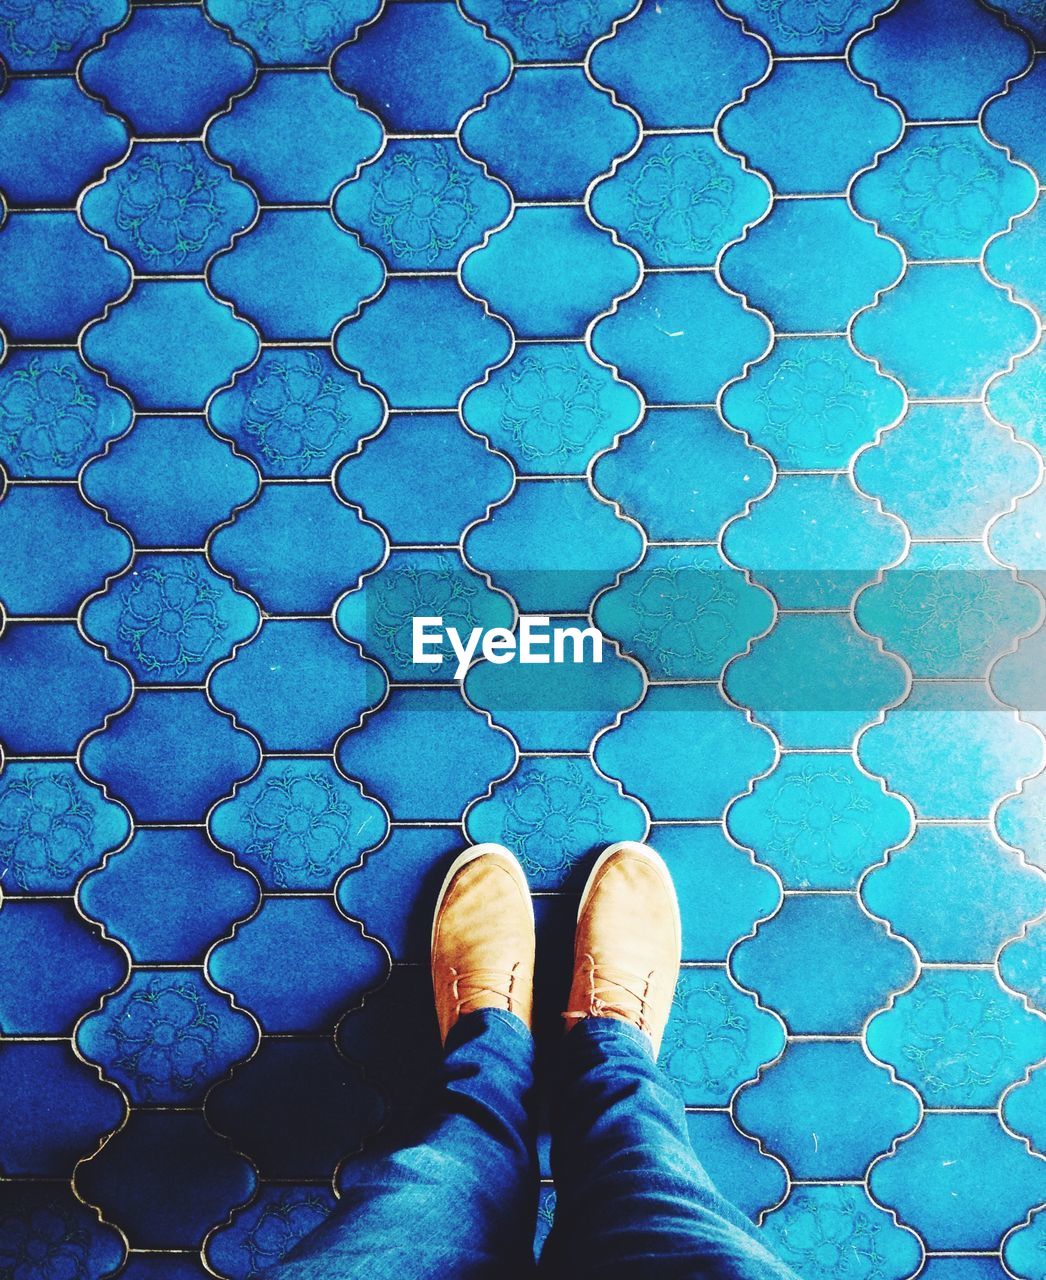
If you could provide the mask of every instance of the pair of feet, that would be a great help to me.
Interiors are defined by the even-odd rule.
[[[608,847],[595,863],[582,895],[575,937],[572,983],[565,1016],[568,1026],[588,1017],[613,1017],[634,1024],[649,1037],[657,1055],[673,999],[681,956],[681,928],[678,904],[669,871],[659,855],[643,844],[623,842]],[[432,930],[431,963],[436,1008],[442,1040],[462,1015],[484,1008],[499,1008],[517,1016],[530,1028],[532,1019],[535,942],[534,916],[530,889],[521,866],[508,850],[493,843],[468,848],[451,866],[437,902]]]

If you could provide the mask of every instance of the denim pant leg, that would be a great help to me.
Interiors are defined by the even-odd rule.
[[[543,1274],[579,1280],[597,1276],[602,1280],[691,1280],[698,1277],[720,1280],[797,1280],[791,1270],[772,1256],[753,1224],[718,1193],[691,1149],[682,1102],[654,1060],[648,1039],[634,1026],[612,1018],[588,1018],[563,1036],[560,1079],[552,1100],[552,1166],[556,1184],[556,1219],[541,1261]]]
[[[536,1222],[538,1179],[533,1111],[534,1042],[521,1020],[501,1010],[485,1009],[463,1016],[452,1029],[446,1044],[443,1082],[435,1111],[409,1144],[388,1152],[363,1155],[346,1166],[342,1197],[330,1218],[265,1275],[272,1280],[510,1280],[533,1273],[533,1239]]]

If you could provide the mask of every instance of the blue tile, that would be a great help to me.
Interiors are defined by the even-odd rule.
[[[134,1111],[127,1123],[99,1155],[78,1170],[76,1188],[109,1219],[120,1220],[133,1248],[198,1250],[208,1229],[250,1196],[257,1181],[249,1163],[215,1135],[199,1112]],[[169,1193],[172,1184],[180,1187],[176,1202]]]
[[[728,828],[734,839],[751,848],[760,861],[773,867],[788,888],[853,889],[867,867],[881,860],[885,850],[906,840],[912,824],[907,810],[898,797],[886,791],[881,780],[865,774],[849,756],[826,756],[798,752],[782,757],[773,772],[756,782],[754,790],[733,803],[728,815]]]
[[[635,525],[619,518],[610,504],[598,500],[583,480],[538,481],[518,487],[508,502],[493,509],[488,520],[471,528],[462,545],[469,564],[490,575],[495,585],[511,593],[522,612],[583,612],[599,589],[612,585],[618,573],[638,563],[643,541]]]
[[[1046,966],[1043,962],[1046,951],[1046,929],[1040,921],[1028,927],[1021,937],[1008,944],[1001,954],[999,965],[1001,975],[1009,986],[1031,998],[1040,1009],[1046,1008]]]
[[[302,0],[290,0],[277,8],[261,0],[207,0],[205,10],[214,20],[230,28],[237,39],[249,45],[264,65],[320,65],[325,64],[334,48],[353,36],[360,26],[371,19],[380,7],[378,0],[339,0],[338,5],[315,5]]]
[[[75,351],[11,352],[0,370],[0,460],[13,478],[74,478],[84,461],[131,424],[131,411],[128,399],[106,385],[104,378],[84,365]]]
[[[457,820],[470,800],[486,792],[490,782],[509,773],[517,754],[507,734],[492,726],[487,717],[469,708],[456,689],[416,689],[392,689],[379,714],[366,718],[361,729],[341,738],[337,754],[338,763],[348,775],[360,779],[368,792],[383,801],[397,820]],[[453,757],[441,747],[447,741],[454,741]]]
[[[215,799],[232,791],[233,784],[254,772],[260,758],[255,740],[216,710],[202,691],[140,691],[126,711],[109,722],[105,733],[94,736],[82,747],[81,758],[86,773],[102,782],[109,792],[126,803],[139,822],[201,821]]]
[[[87,634],[105,647],[107,654],[129,667],[140,684],[201,684],[214,664],[228,658],[238,646],[255,634],[261,618],[254,602],[213,571],[202,555],[139,555],[128,572],[110,582],[103,594],[94,597],[83,612],[82,621]]]
[[[206,1256],[209,1264],[216,1272],[233,1280],[248,1280],[279,1261],[305,1236],[324,1222],[337,1202],[329,1188],[321,1185],[263,1187],[251,1204],[235,1212],[230,1223],[224,1225],[207,1241]]]
[[[347,1008],[359,1003],[365,993],[379,985],[388,974],[385,951],[356,924],[342,917],[327,897],[272,897],[265,900],[257,914],[237,928],[234,937],[219,944],[209,955],[207,973],[220,988],[236,992],[243,1005],[255,1015],[264,1033],[320,1032],[330,1028]]]
[[[109,247],[125,253],[139,272],[152,274],[200,272],[214,253],[225,248],[254,221],[258,207],[251,189],[231,178],[227,169],[213,162],[198,143],[135,143],[127,159],[106,174],[105,181],[89,190],[80,205],[85,223],[103,235]]]
[[[189,1106],[201,1102],[212,1084],[226,1076],[234,1063],[254,1050],[258,1034],[251,1018],[233,1008],[228,996],[216,993],[196,970],[164,970],[160,971],[136,970],[125,987],[102,1002],[102,1008],[79,1023],[76,1034],[76,1047],[86,1060],[99,1064],[103,1077],[121,1086],[133,1104]]]
[[[259,348],[256,330],[233,313],[232,307],[215,299],[202,282],[194,281],[139,282],[129,299],[110,311],[105,319],[92,325],[82,338],[84,355],[130,393],[139,410],[201,410],[212,391],[228,382],[236,371],[253,362]],[[174,362],[171,351],[178,350],[181,358]]]
[[[266,477],[279,478],[329,476],[337,459],[377,429],[383,418],[383,406],[377,394],[361,386],[358,377],[343,370],[324,348],[300,350],[268,350],[227,389],[220,392],[208,405],[209,421],[217,431],[233,440],[237,449],[251,456]]]
[[[1043,509],[1046,504],[1046,485],[1040,484],[1034,492],[1018,501],[1014,513],[1005,516],[991,528],[989,535],[989,545],[992,552],[1005,563],[1018,566],[1025,573],[1040,573],[1046,565],[1041,534]]]
[[[1046,1214],[1041,1211],[1031,1217],[1030,1225],[1020,1227],[1017,1231],[1006,1237],[1003,1256],[1010,1272],[1024,1280],[1034,1280],[1036,1272],[1041,1263],[1041,1254],[1046,1246]]]
[[[234,302],[236,310],[254,322],[268,339],[324,342],[339,323],[380,290],[384,275],[380,259],[337,225],[325,209],[272,209],[264,211],[248,235],[241,238],[232,250],[216,259],[208,271],[215,293]]]
[[[1007,1094],[1003,1102],[1003,1114],[1008,1126],[1019,1134],[1029,1138],[1034,1149],[1041,1152],[1046,1143],[1046,1129],[1043,1118],[1046,1114],[1046,1095],[1046,1072],[1040,1066],[1029,1073],[1027,1079]],[[1039,1033],[1046,1028],[1046,1020],[1041,1017],[1030,1021]],[[1011,1027],[1007,1025],[1004,1030],[1010,1031]],[[1028,1036],[1026,1042],[1032,1039]]]
[[[117,1088],[98,1079],[98,1074],[75,1056],[69,1041],[33,1042],[10,1042],[0,1045],[0,1084],[8,1111],[0,1141],[0,1166],[7,1178],[23,1176],[69,1180],[78,1161],[96,1150],[101,1140],[123,1123],[127,1109]]]
[[[337,219],[360,237],[363,242],[379,250],[388,265],[396,269],[435,270],[453,268],[466,250],[482,241],[488,231],[506,219],[510,209],[510,197],[504,186],[487,178],[484,167],[464,157],[455,142],[413,141],[390,141],[379,157],[338,189],[333,206]]]
[[[9,339],[26,342],[73,343],[85,323],[126,292],[130,283],[128,264],[82,227],[74,212],[35,212],[10,213],[0,232],[0,270],[8,284],[0,304],[0,326]]]
[[[893,1067],[898,1076],[918,1089],[926,1107],[996,1107],[1003,1092],[1024,1076],[1027,1069],[1046,1054],[1046,1019],[1029,1013],[1017,997],[1005,991],[991,972],[940,969],[924,974],[912,988],[898,997],[890,1008],[873,1019],[867,1029],[867,1045],[872,1055]],[[1016,1129],[1010,1109],[1016,1102],[1012,1094],[1007,1103],[1008,1122]]]
[[[86,644],[73,623],[8,623],[0,637],[0,725],[4,725],[0,738],[7,752],[32,755],[73,755],[83,737],[128,701],[132,687],[127,672],[104,658],[100,650]]]
[[[1012,22],[1034,39],[1037,49],[1041,50],[1046,44],[1046,22],[1036,3],[1036,0],[1001,0],[997,7],[1010,18]]]
[[[724,142],[733,151],[741,153],[752,167],[767,175],[777,193],[838,193],[847,189],[853,173],[871,163],[877,153],[895,144],[903,123],[896,107],[875,96],[872,87],[856,79],[844,62],[823,61],[778,63],[771,76],[756,87],[742,103],[726,111],[720,126]]]
[[[789,0],[729,0],[726,8],[743,19],[747,27],[764,35],[779,56],[842,54],[853,35],[869,26],[876,14],[889,7],[888,0],[816,0],[815,4],[794,3]]]
[[[650,539],[661,541],[717,541],[722,527],[750,501],[767,491],[773,471],[765,455],[749,447],[741,434],[727,429],[712,409],[648,411],[639,429],[623,437],[615,448],[598,459],[592,476],[600,493],[613,500],[641,524]]]
[[[502,844],[516,854],[534,890],[581,889],[593,857],[612,841],[624,839],[643,840],[649,828],[644,810],[615,784],[598,773],[587,758],[532,757],[522,760],[512,776],[496,784],[490,797],[481,799],[465,816],[470,840]]]
[[[99,931],[80,916],[70,901],[10,900],[0,910],[0,956],[4,972],[22,975],[23,982],[6,984],[0,995],[0,1029],[4,1035],[69,1035],[80,1013],[98,1002],[103,993],[121,984],[127,973],[127,960],[122,950],[99,936]]]
[[[659,1061],[689,1106],[725,1105],[738,1085],[755,1076],[759,1068],[779,1055],[784,1046],[784,1035],[778,1020],[757,1006],[752,997],[733,986],[722,972],[716,970],[683,969],[666,1030]]]
[[[984,256],[985,268],[992,278],[1012,290],[1017,300],[1030,304],[1041,313],[1046,307],[1046,254],[1042,249],[1043,233],[1046,223],[1046,202],[1041,199],[1031,212],[1016,221],[1008,234],[1001,236],[989,245]]]
[[[190,829],[138,830],[127,847],[106,860],[103,869],[85,879],[79,889],[79,902],[86,916],[104,922],[107,936],[124,943],[139,964],[200,964],[212,943],[229,933],[233,923],[254,913],[259,890],[250,876],[235,868],[227,856],[210,846],[200,832]]]
[[[992,100],[984,115],[985,128],[990,139],[1009,148],[1015,159],[1031,166],[1040,174],[1046,169],[1046,153],[1041,130],[1038,126],[1039,108],[1046,83],[1046,60],[1038,57],[1028,73],[1012,84],[1007,93]],[[1023,16],[1028,20],[1034,20],[1032,6],[1024,0],[1026,12]],[[1020,22],[1021,15],[1014,13],[1014,17]],[[1044,40],[1046,40],[1046,24],[1044,24]]]
[[[987,390],[987,406],[997,420],[1013,429],[1016,433],[1040,447],[1046,444],[1046,429],[1042,425],[1046,400],[1046,344],[1041,341],[1035,349],[1017,362],[1013,370],[992,380]]]
[[[610,170],[615,158],[632,150],[640,134],[636,117],[615,103],[609,93],[594,86],[582,68],[541,68],[517,69],[505,88],[489,98],[481,110],[466,117],[461,133],[462,145],[508,184],[517,200],[569,200],[582,195],[592,180]],[[557,119],[557,128],[547,128],[551,119]]]
[[[614,229],[625,242],[635,246],[649,266],[712,266],[723,244],[739,237],[746,226],[762,217],[770,206],[767,184],[746,169],[738,158],[724,153],[709,136],[687,135],[647,138],[637,152],[617,167],[612,177],[598,185],[592,193],[591,210],[598,221]]]
[[[325,69],[306,72],[262,72],[250,93],[234,101],[231,111],[209,122],[206,138],[210,151],[248,181],[266,202],[328,201],[338,183],[352,175],[358,165],[378,151],[383,138],[379,122],[333,85]],[[311,12],[323,18],[333,14],[333,8],[314,6]]]
[[[518,348],[509,361],[491,372],[487,380],[469,392],[462,404],[462,415],[469,428],[488,437],[494,447],[510,455],[518,472],[529,474],[582,474],[593,456],[612,445],[615,438],[635,426],[642,406],[633,389],[615,377],[613,371],[593,360],[583,345],[534,343]]]
[[[803,894],[786,897],[777,915],[760,925],[753,938],[743,940],[731,957],[732,972],[745,988],[758,991],[762,1002],[780,1013],[792,1033],[860,1035],[867,1016],[885,1004],[890,994],[908,985],[916,974],[916,958],[912,949],[890,935],[882,923],[869,918],[856,899],[846,895]]]
[[[986,828],[964,827],[920,827],[910,843],[892,853],[884,867],[875,869],[862,885],[862,899],[873,913],[890,921],[894,930],[912,941],[925,961],[938,963],[965,962],[990,963],[1001,943],[1015,934],[1023,921],[1046,909],[1046,878],[1036,874],[1011,851],[999,845]]]
[[[896,1209],[902,1220],[919,1232],[929,1249],[949,1249],[965,1251],[994,1251],[1012,1224],[1021,1221],[1046,1195],[1046,1163],[1030,1154],[1025,1145],[1005,1132],[994,1114],[937,1114],[925,1115],[917,1132],[871,1170],[869,1184],[872,1195],[887,1208]],[[990,1197],[984,1194],[985,1187],[993,1188]]]
[[[391,280],[379,299],[339,329],[335,338],[335,353],[344,364],[361,371],[365,380],[380,386],[391,404],[398,408],[455,408],[462,391],[481,378],[485,369],[504,360],[510,349],[508,325],[492,316],[460,290],[455,280],[437,279]]]
[[[267,760],[256,778],[238,788],[235,797],[220,804],[210,816],[209,829],[216,842],[233,853],[239,863],[250,868],[268,890],[331,890],[343,871],[360,863],[364,854],[384,841],[388,821],[381,806],[339,775],[330,763],[322,760],[280,761]]]
[[[1046,774],[1040,774],[1033,779],[1022,783],[1018,794],[1005,799],[995,812],[995,824],[1001,838],[1016,848],[1024,850],[1029,858],[1046,870],[1046,859],[1040,855],[1046,848]]]
[[[778,343],[765,360],[749,369],[744,379],[729,384],[723,396],[722,411],[729,425],[749,433],[757,444],[768,450],[783,469],[842,469],[859,448],[875,439],[877,432],[896,423],[905,408],[900,384],[881,376],[870,361],[860,359],[844,337],[803,339]]]
[[[786,1163],[793,1179],[862,1179],[870,1160],[918,1123],[920,1106],[912,1091],[895,1083],[885,1069],[870,1062],[859,1043],[813,1041],[790,1044],[781,1060],[766,1072],[758,1087],[742,1090],[735,1105],[738,1123]],[[852,1123],[855,1110],[863,1118],[860,1126]]]
[[[100,863],[106,853],[122,845],[131,831],[125,810],[104,798],[98,788],[87,783],[70,763],[9,763],[0,774],[0,883],[6,896],[70,892],[84,872]]]
[[[637,666],[621,657],[613,648],[605,645],[599,663],[593,660],[594,641],[583,639],[587,619],[552,620],[549,640],[541,646],[546,657],[552,658],[557,644],[562,646],[565,661],[527,664],[515,658],[501,665],[484,660],[470,670],[463,686],[470,703],[490,713],[496,723],[508,729],[522,751],[585,751],[598,731],[614,722],[620,710],[639,703],[643,693],[643,677]]]
[[[624,378],[636,385],[647,404],[712,404],[724,382],[738,374],[744,361],[757,359],[767,351],[770,329],[765,319],[744,308],[738,298],[727,293],[708,275],[665,274],[646,277],[639,290],[621,303],[613,314],[599,321],[591,335],[595,355],[617,367]]]
[[[785,1204],[765,1220],[768,1243],[778,1250],[783,1260],[807,1280],[829,1280],[845,1267],[856,1280],[907,1280],[919,1267],[924,1253],[917,1236],[909,1229],[897,1223],[893,1216],[872,1201],[861,1185],[795,1186]]]
[[[257,474],[249,462],[235,454],[227,442],[217,439],[199,418],[139,418],[132,432],[109,445],[105,454],[85,470],[82,480],[85,495],[131,533],[139,549],[165,546],[203,547],[209,530],[254,497],[258,487]]]
[[[325,485],[289,484],[265,487],[258,500],[238,513],[234,521],[218,530],[208,547],[215,564],[259,600],[268,613],[283,614],[328,613],[339,595],[380,563],[385,553],[385,540],[377,527],[360,519],[358,513],[343,503]]]
[[[506,49],[487,38],[479,25],[468,22],[458,10],[437,0],[420,0],[407,6],[388,6],[379,21],[365,28],[354,41],[339,49],[331,64],[335,82],[353,94],[363,106],[377,113],[389,129],[402,132],[453,132],[462,114],[505,80],[511,65]],[[457,68],[452,78],[445,75],[447,65]]]
[[[332,1045],[324,1039],[264,1039],[258,1053],[227,1082],[215,1089],[208,1100],[208,1118],[247,1155],[263,1177],[285,1180],[321,1180],[329,1186],[338,1163],[360,1148],[363,1138],[379,1124],[383,1108],[378,1092],[362,1079],[359,1069],[341,1059]],[[280,1107],[273,1107],[273,1097],[281,1098]],[[221,1221],[218,1213],[210,1221]]]
[[[84,49],[96,44],[105,30],[118,24],[128,12],[127,0],[108,0],[90,8],[69,4],[59,4],[50,9],[26,11],[9,0],[0,11],[0,55],[12,71],[52,71],[73,69]]]
[[[32,1275],[38,1268],[46,1274],[87,1275],[104,1280],[117,1270],[126,1255],[123,1242],[113,1227],[100,1223],[92,1211],[77,1201],[68,1188],[28,1183],[5,1183],[0,1191],[0,1266],[14,1275]]]
[[[693,5],[684,0],[664,0],[641,5],[632,19],[618,26],[613,39],[599,45],[591,57],[591,71],[597,82],[613,87],[619,98],[636,109],[648,128],[680,127],[705,128],[713,125],[722,107],[739,96],[740,87],[755,83],[764,75],[768,62],[765,48],[715,7]]]
[[[126,567],[132,546],[124,533],[106,523],[101,513],[85,505],[74,488],[41,486],[21,487],[9,486],[0,501],[0,539],[6,549],[0,569],[0,601],[9,616],[73,616],[86,594],[102,585],[108,576]],[[39,538],[41,528],[49,530],[47,540]]]
[[[541,206],[518,209],[509,223],[462,263],[461,280],[471,293],[485,300],[494,312],[508,320],[518,338],[582,337],[593,314],[609,311],[615,300],[632,290],[639,279],[639,265],[634,254],[614,242],[608,233],[595,227],[582,208]]]
[[[948,396],[976,397],[989,375],[1029,348],[1036,337],[1034,318],[1027,309],[1015,307],[1000,288],[988,282],[976,264],[918,266],[910,268],[897,287],[886,294],[875,308],[858,315],[853,327],[853,340],[861,351],[879,360],[886,371],[899,377],[911,395],[922,398]]]
[[[479,20],[500,40],[508,44],[517,61],[580,61],[593,42],[608,32],[616,19],[624,17],[633,6],[629,0],[601,0],[597,3],[564,4],[554,0],[508,0],[463,0],[462,7],[467,14]]]
[[[127,133],[121,121],[106,111],[100,103],[84,94],[72,77],[13,80],[3,93],[0,117],[0,188],[12,205],[74,204],[81,189],[101,177],[104,169],[122,156],[127,146]],[[0,51],[3,44],[4,19],[0,10]],[[26,15],[31,25],[33,15]]]
[[[720,818],[728,800],[744,789],[749,779],[769,768],[774,754],[769,733],[747,720],[742,712],[724,700],[716,688],[704,684],[652,687],[640,707],[626,715],[620,725],[601,735],[595,747],[595,762],[603,773],[620,781],[627,793],[642,797],[655,820]],[[670,755],[665,752],[668,743],[674,745]]]
[[[754,1218],[783,1199],[787,1183],[785,1172],[780,1163],[760,1152],[757,1144],[738,1130],[729,1114],[712,1111],[705,1112],[691,1111],[685,1116],[691,1143],[702,1165],[720,1192],[749,1217]]]
[[[201,8],[152,5],[133,10],[131,20],[108,39],[103,48],[92,52],[82,63],[81,73],[85,86],[128,120],[141,134],[166,137],[190,136],[198,132],[208,117],[223,107],[249,84],[254,74],[254,64],[247,50],[231,42],[228,33],[208,22]]]
[[[462,427],[458,418],[449,414],[404,414],[389,418],[381,432],[344,461],[337,473],[337,490],[346,500],[360,507],[366,517],[379,523],[393,542],[405,544],[455,543],[462,529],[485,515],[489,506],[508,497],[513,479],[511,464]],[[413,495],[412,503],[404,504],[401,496],[407,488]]]
[[[877,234],[872,226],[856,217],[844,197],[808,201],[789,201],[777,204],[769,219],[752,229],[744,241],[728,249],[720,265],[726,284],[744,295],[753,306],[766,313],[777,330],[792,333],[844,332],[854,312],[872,303],[878,291],[887,289],[900,278],[904,262],[896,245]],[[829,291],[819,285],[826,278],[833,282]]]

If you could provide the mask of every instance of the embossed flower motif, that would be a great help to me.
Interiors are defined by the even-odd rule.
[[[244,411],[243,428],[257,443],[262,454],[271,463],[294,467],[303,473],[309,463],[328,454],[351,419],[343,403],[345,385],[326,372],[315,352],[286,353],[266,366],[264,372],[252,385]]]
[[[639,234],[651,247],[656,257],[668,263],[679,255],[695,251],[706,252],[718,243],[722,225],[729,212],[729,204],[734,185],[732,179],[720,172],[709,155],[676,141],[668,141],[645,161],[627,189],[634,216],[628,230]]]
[[[82,37],[95,8],[85,0],[0,0],[0,30],[6,37],[12,51],[20,57],[52,62],[62,53],[70,51]]]
[[[87,1276],[89,1239],[86,1231],[72,1223],[58,1211],[40,1206],[27,1215],[0,1217],[0,1276],[5,1280],[80,1280]]]
[[[767,810],[773,833],[768,851],[791,864],[800,875],[809,878],[817,870],[829,869],[838,874],[845,874],[868,839],[871,809],[869,801],[860,794],[848,774],[829,765],[825,767],[808,766],[786,778],[774,793]]]
[[[812,1201],[802,1214],[791,1216],[781,1230],[783,1252],[787,1261],[801,1272],[810,1275],[876,1277],[886,1274],[882,1269],[887,1262],[878,1249],[879,1225],[848,1200]]]
[[[245,0],[243,8],[244,16],[236,25],[238,30],[264,50],[280,59],[289,59],[302,52],[313,54],[329,52],[339,15],[335,5],[324,0]]]
[[[562,770],[532,769],[505,786],[504,793],[506,814],[503,838],[529,873],[542,876],[569,870],[586,846],[610,835],[604,815],[606,797],[597,793],[576,762],[568,761]]]
[[[47,463],[66,467],[83,456],[94,436],[98,400],[83,384],[73,364],[48,364],[34,357],[25,368],[17,368],[0,377],[0,442],[13,452],[19,466],[30,472]]]
[[[965,988],[924,979],[919,988],[907,997],[906,1037],[905,1056],[918,1067],[922,1078],[922,1087],[928,1097],[950,1098],[971,1088],[983,1088],[992,1084],[1012,1055],[1013,1045],[1006,1035],[1007,1012],[1003,1004],[977,981],[968,982]]]
[[[663,1048],[663,1060],[667,1071],[676,1080],[701,1089],[708,1094],[718,1095],[734,1086],[738,1070],[744,1061],[749,1032],[747,1021],[733,1008],[720,982],[712,981],[676,991],[674,1014],[666,1030]]]
[[[170,159],[162,159],[154,153],[146,154],[122,176],[116,212],[116,225],[128,234],[146,262],[156,269],[179,267],[190,254],[201,250],[220,221],[224,211],[215,198],[221,179],[217,173],[208,173],[186,146],[175,148]]]
[[[527,51],[534,54],[545,53],[552,49],[567,52],[590,43],[602,25],[597,0],[504,0],[503,9],[504,20]]]
[[[792,460],[800,459],[805,450],[813,448],[843,460],[851,452],[855,429],[859,428],[861,405],[867,394],[854,379],[846,363],[829,357],[813,356],[801,349],[794,357],[784,360],[756,397],[765,414],[768,428],[780,439],[782,451]]]
[[[917,649],[921,662],[929,664],[935,672],[943,671],[957,662],[989,657],[993,651],[1007,646],[1006,619],[1011,611],[995,581],[1004,570],[976,570],[950,563],[938,555],[927,569],[903,574],[903,585],[895,598],[895,614],[900,638],[907,648]]]
[[[189,1091],[201,1080],[213,1055],[219,1028],[219,1017],[208,1008],[199,992],[186,981],[155,978],[146,989],[138,990],[114,1008],[108,1033],[116,1043],[115,1065],[133,1077],[148,1097],[158,1092]]]
[[[477,211],[469,199],[472,177],[453,164],[443,144],[433,143],[422,153],[415,151],[397,151],[388,161],[379,162],[369,220],[378,228],[396,256],[407,261],[420,259],[432,264],[443,252],[454,248]]]
[[[632,593],[631,608],[640,624],[634,632],[633,644],[651,649],[663,673],[667,675],[679,674],[678,668],[697,659],[708,661],[716,655],[729,635],[737,603],[736,595],[724,583],[724,574],[696,566],[681,564],[674,558],[671,564],[641,573],[642,585]]]
[[[292,1191],[278,1200],[266,1205],[256,1222],[243,1239],[243,1248],[250,1257],[250,1267],[246,1274],[248,1279],[263,1272],[266,1268],[281,1260],[301,1239],[324,1221],[331,1210],[321,1195],[304,1191]]]
[[[42,772],[12,779],[0,792],[0,875],[10,874],[22,889],[29,890],[41,875],[51,879],[70,875],[87,860],[94,823],[93,810],[85,804],[72,780],[65,774]]]
[[[527,355],[513,367],[504,385],[501,425],[510,434],[525,459],[570,458],[582,453],[609,415],[601,402],[601,385],[568,348],[562,355],[540,357]]]
[[[412,664],[413,646],[413,619],[418,616],[442,617],[445,625],[466,633],[479,624],[472,605],[478,586],[444,556],[434,558],[432,569],[410,564],[385,572],[376,579],[370,589],[376,593],[372,625],[372,635],[384,644],[397,664],[408,666]],[[448,643],[443,650],[446,659],[453,654]]]
[[[966,138],[955,139],[946,131],[931,133],[926,140],[907,155],[892,185],[899,200],[896,221],[919,234],[921,243],[933,248],[948,245],[956,236],[967,245],[973,254],[979,253],[990,230],[999,221],[1003,183],[1003,170],[982,147]]]
[[[201,662],[227,625],[219,610],[220,592],[204,579],[198,569],[188,561],[179,561],[169,568],[151,565],[134,574],[124,596],[118,627],[118,638],[131,646],[134,656],[146,671],[180,678]]]
[[[286,774],[269,777],[261,793],[247,809],[245,816],[251,832],[251,841],[246,851],[271,866],[276,884],[286,886],[292,879],[329,880],[331,873],[341,862],[341,856],[349,841],[351,809],[339,796],[331,780],[321,772],[302,775],[289,770]]]
[[[758,6],[761,12],[767,15],[771,25],[783,36],[789,39],[822,41],[825,36],[836,35],[844,31],[851,16],[858,7],[859,0],[758,0]]]

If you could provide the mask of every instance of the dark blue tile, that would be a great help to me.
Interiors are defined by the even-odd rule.
[[[209,22],[198,7],[152,5],[133,11],[131,20],[84,60],[81,72],[85,85],[131,122],[137,131],[146,135],[172,137],[191,135],[199,131],[205,120],[250,83],[254,73],[253,61],[245,49],[232,43],[227,33]]]
[[[290,0],[276,8],[262,0],[207,0],[205,8],[213,19],[231,28],[237,39],[251,46],[263,64],[320,65],[326,62],[332,50],[348,38],[380,9],[379,0],[339,0],[339,4],[318,6],[303,0]]]
[[[78,1162],[96,1150],[101,1140],[124,1121],[126,1107],[117,1088],[100,1080],[96,1072],[76,1058],[68,1041],[52,1042],[10,1042],[0,1045],[0,1086],[5,1100],[6,1118],[0,1141],[0,1169],[6,1177],[24,1176],[69,1179]]]
[[[97,1157],[77,1171],[76,1189],[109,1219],[119,1221],[135,1249],[198,1249],[210,1227],[251,1196],[256,1180],[248,1162],[209,1128],[202,1115],[192,1112],[137,1111]]]
[[[252,914],[257,904],[257,887],[249,876],[235,869],[227,856],[210,846],[196,829],[139,830],[125,850],[107,860],[103,869],[85,879],[79,891],[79,902],[86,915],[104,923],[106,935],[124,943],[138,964],[201,963],[212,942],[228,934],[234,922]]]
[[[265,1039],[256,1055],[213,1092],[208,1102],[208,1118],[250,1158],[262,1177],[296,1181],[304,1179],[330,1181],[339,1163],[356,1149],[380,1121],[383,1106],[376,1090],[364,1081],[358,1068],[340,1058],[332,1045],[321,1040]],[[274,1098],[280,1098],[280,1105],[273,1107]]]
[[[11,899],[0,908],[0,970],[9,976],[0,993],[0,1031],[6,1035],[69,1035],[81,1012],[97,1004],[104,993],[122,984],[127,974],[127,958],[120,948],[100,937],[100,931],[81,917],[72,902]]]
[[[1040,174],[1046,171],[1046,147],[1039,124],[1042,96],[1046,88],[1046,59],[1038,57],[1027,75],[1013,83],[1006,94],[993,100],[985,111],[984,124],[989,138],[1008,147],[1016,159],[1030,165]],[[1032,17],[1030,6],[1027,16]]]
[[[38,1184],[13,1182],[0,1185],[0,1267],[13,1276],[62,1275],[79,1278],[89,1276],[104,1280],[117,1270],[126,1255],[123,1242],[113,1227],[100,1223],[95,1213],[75,1199],[68,1187],[43,1183]]]
[[[790,0],[729,0],[726,8],[743,19],[747,27],[764,36],[779,56],[842,54],[852,36],[869,25],[877,13],[889,7],[889,0],[819,0],[815,3],[795,3]]]
[[[7,7],[0,22],[0,57],[14,71],[42,71],[71,70],[76,64],[83,50],[95,44],[106,29],[120,23],[128,12],[127,0],[107,0],[89,9],[60,5],[49,9],[25,11],[12,4]]]
[[[229,1224],[223,1226],[208,1240],[206,1254],[210,1267],[219,1274],[233,1280],[249,1280],[281,1260],[303,1237],[322,1224],[337,1202],[328,1186],[313,1185],[283,1186],[261,1187],[257,1197],[246,1207],[237,1211]]]
[[[103,782],[109,792],[125,802],[140,822],[190,822],[202,820],[215,800],[231,791],[234,783],[253,773],[260,759],[255,739],[234,725],[229,717],[218,713],[202,691],[140,691],[127,711],[110,721],[105,733],[94,736],[83,746],[81,756],[85,772]]]
[[[632,7],[628,0],[602,0],[597,4],[565,4],[552,0],[540,0],[536,3],[498,0],[463,0],[462,7],[466,13],[482,22],[498,39],[508,44],[517,61],[580,61],[592,43],[610,30],[615,20],[624,16]]]

